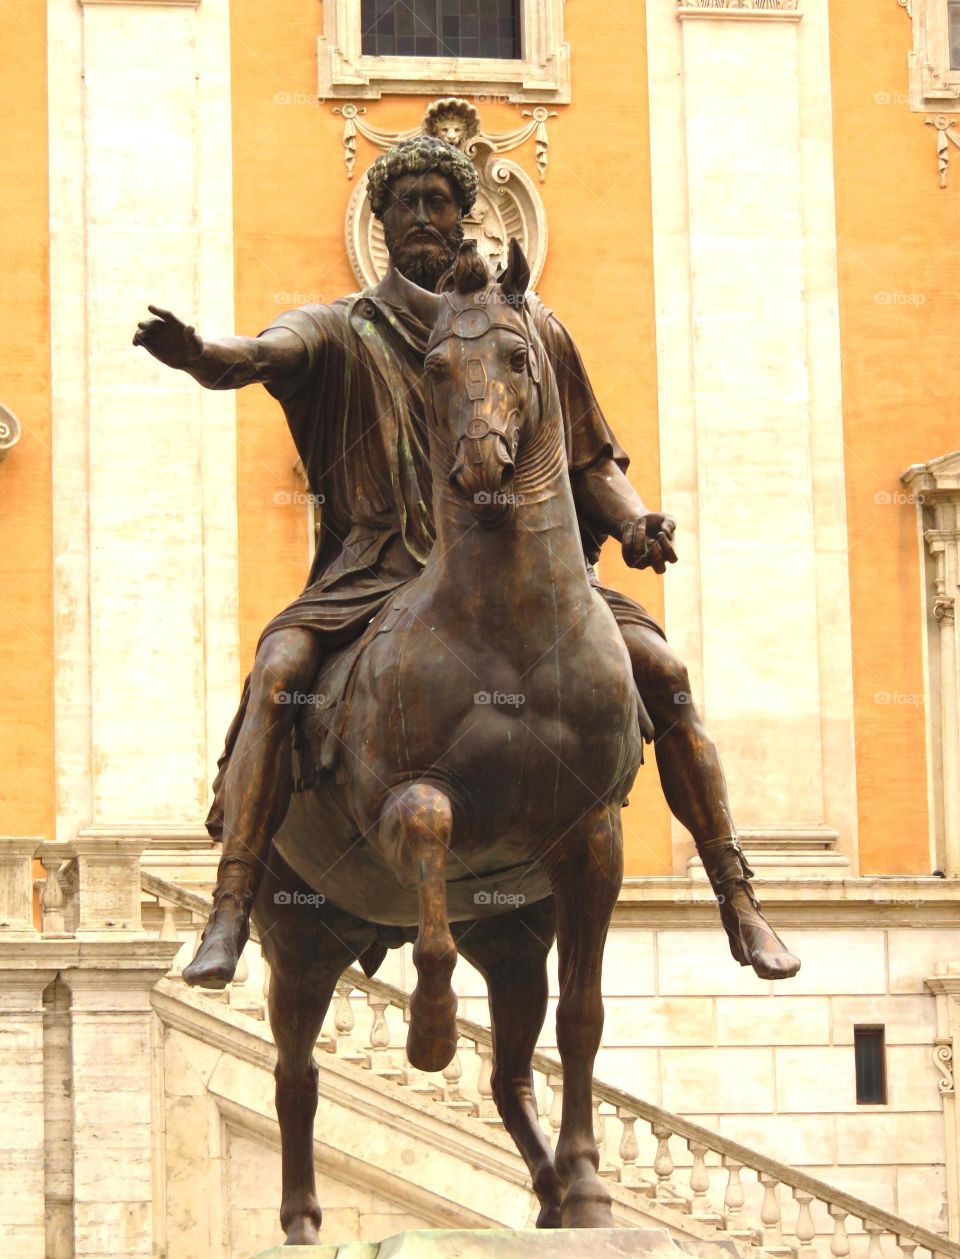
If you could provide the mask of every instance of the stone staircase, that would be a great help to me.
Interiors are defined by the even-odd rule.
[[[960,1246],[820,1180],[596,1079],[593,1092],[595,1132],[601,1152],[601,1174],[610,1186],[617,1223],[625,1227],[663,1227],[691,1254],[702,1244],[723,1241],[731,1252],[746,1257],[764,1253],[794,1259],[896,1259],[928,1254],[960,1259]],[[374,1125],[364,1139],[377,1142],[376,1124],[410,1139],[432,1169],[426,1181],[421,1166],[410,1178],[421,1190],[428,1181],[437,1199],[423,1208],[440,1227],[518,1225],[502,1215],[523,1210],[516,1196],[527,1188],[527,1172],[500,1122],[491,1094],[492,1039],[489,1027],[460,1018],[458,1054],[442,1073],[430,1076],[411,1067],[403,1051],[410,996],[399,988],[351,969],[342,979],[319,1041],[321,1095],[350,1111],[341,1146],[347,1149],[363,1124]],[[170,974],[155,990],[154,1007],[164,1026],[213,1045],[255,1071],[241,1089],[228,1070],[211,1082],[227,1115],[276,1141],[272,1102],[272,1072],[275,1056],[264,1010],[270,980],[254,936],[233,984],[222,994],[199,993],[183,985],[178,969],[188,961],[210,904],[204,897],[143,872],[142,892],[154,902],[161,939],[186,939]],[[545,1127],[557,1133],[562,1102],[562,1073],[559,1060],[538,1052],[533,1062],[538,1103]],[[470,1167],[469,1195],[456,1182],[456,1168]],[[514,1196],[498,1215],[504,1185]],[[389,1172],[394,1179],[405,1175],[402,1159]],[[528,1189],[530,1219],[535,1213]]]

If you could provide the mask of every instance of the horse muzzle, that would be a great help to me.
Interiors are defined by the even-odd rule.
[[[456,462],[450,476],[450,484],[466,500],[481,524],[491,526],[502,523],[512,512],[515,505],[514,496],[508,491],[515,472],[515,463],[506,439],[501,433],[489,432],[479,438],[464,435],[458,442]]]

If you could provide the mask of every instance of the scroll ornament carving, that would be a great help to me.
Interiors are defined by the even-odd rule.
[[[8,409],[0,404],[0,463],[4,460],[9,452],[20,440],[21,432],[21,426],[15,415]]]
[[[938,1082],[938,1089],[941,1094],[953,1094],[955,1090],[955,1085],[953,1055],[953,1043],[951,1039],[939,1038],[934,1043],[934,1063],[940,1075]]]
[[[531,283],[535,286],[545,262],[547,245],[546,214],[535,183],[518,164],[502,155],[531,139],[540,182],[545,182],[548,163],[549,140],[546,121],[558,113],[541,106],[520,113],[530,121],[511,131],[495,133],[483,130],[479,111],[465,99],[446,96],[431,103],[417,126],[397,132],[378,129],[363,118],[367,108],[350,102],[332,108],[344,120],[343,151],[348,180],[354,178],[358,134],[382,150],[419,134],[429,134],[457,146],[472,160],[480,179],[477,201],[463,222],[466,237],[477,241],[478,250],[491,266],[504,266],[510,236],[517,237],[531,268]],[[360,178],[348,205],[345,222],[348,257],[359,282],[367,287],[374,284],[385,274],[388,258],[382,227],[370,210],[365,180]]]

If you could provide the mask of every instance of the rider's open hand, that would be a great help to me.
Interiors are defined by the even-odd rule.
[[[133,338],[133,345],[143,346],[157,359],[168,366],[182,369],[198,359],[203,351],[203,341],[192,326],[186,325],[171,312],[150,304],[147,308],[156,318],[141,321]]]
[[[660,513],[648,513],[643,516],[629,520],[623,525],[621,533],[622,550],[625,564],[636,569],[652,568],[661,575],[665,572],[667,564],[677,562],[677,556],[673,543],[676,527],[676,520],[668,515]]]

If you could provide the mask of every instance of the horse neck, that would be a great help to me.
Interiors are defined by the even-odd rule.
[[[558,620],[542,622],[543,583],[550,583],[553,617],[576,619],[582,616],[583,600],[591,594],[567,467],[562,416],[553,376],[545,373],[542,388],[544,414],[532,437],[520,447],[515,475],[503,492],[514,496],[515,510],[504,524],[490,529],[480,525],[470,508],[448,483],[453,457],[448,433],[431,431],[434,511],[437,537],[428,564],[442,579],[441,586],[456,606],[463,608],[465,585],[483,596],[469,601],[477,619],[522,626],[527,640],[541,628],[548,637],[556,638]],[[537,620],[524,623],[525,611]]]

